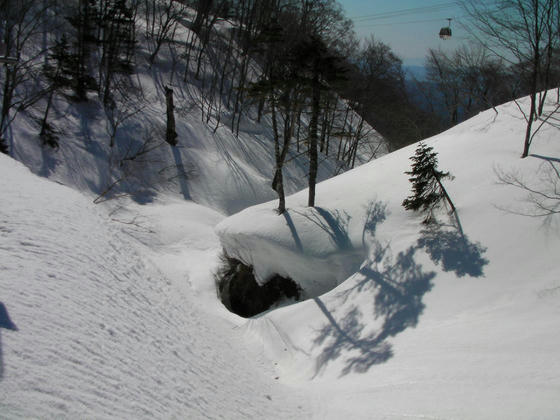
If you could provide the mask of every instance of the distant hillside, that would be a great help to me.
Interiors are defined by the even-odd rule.
[[[403,66],[403,68],[405,70],[405,74],[408,81],[409,80],[415,79],[420,81],[424,81],[426,77],[426,69],[424,66],[414,65],[407,65]]]

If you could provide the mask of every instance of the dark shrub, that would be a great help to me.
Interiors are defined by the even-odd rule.
[[[243,317],[250,317],[265,311],[278,302],[282,300],[292,298],[299,301],[301,289],[292,279],[274,275],[262,287],[257,283],[254,276],[252,267],[248,266],[236,259],[223,255],[221,267],[216,275],[218,294],[223,304],[231,311]]]

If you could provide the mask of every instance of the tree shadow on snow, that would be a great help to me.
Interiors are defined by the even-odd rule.
[[[479,243],[474,243],[469,240],[458,223],[457,226],[448,226],[441,224],[433,224],[429,225],[421,232],[421,236],[418,241],[418,246],[426,251],[434,263],[439,264],[444,271],[453,271],[458,277],[462,277],[466,275],[473,277],[478,277],[483,276],[483,268],[489,261],[482,256],[487,250]]]
[[[288,211],[286,211],[282,214],[285,219],[288,227],[294,240],[295,245],[299,252],[303,253],[304,251],[303,245],[300,238],[292,218]]]
[[[348,231],[348,227],[351,217],[345,212],[341,212],[338,210],[329,210],[319,207],[313,207],[304,212],[293,211],[311,222],[327,233],[332,243],[340,250],[352,250],[353,248]],[[290,216],[285,217],[296,243],[299,239],[292,222]]]
[[[560,158],[557,157],[545,156],[537,154],[529,154],[529,156],[544,160],[549,162],[553,162],[560,163]]]
[[[415,263],[414,257],[417,248],[413,246],[393,259],[390,246],[378,247],[374,251],[373,258],[367,260],[358,273],[359,279],[355,286],[338,295],[344,300],[356,293],[369,293],[373,299],[374,330],[367,331],[366,327],[371,321],[363,322],[365,314],[355,305],[344,315],[339,324],[318,298],[316,302],[329,321],[319,332],[313,344],[324,347],[316,362],[316,375],[320,373],[329,362],[342,356],[343,352],[347,353],[341,375],[345,375],[351,372],[364,373],[374,365],[385,362],[393,355],[392,346],[387,340],[408,328],[415,327],[424,308],[422,300],[424,294],[432,289],[432,280],[435,276],[435,272],[425,272],[420,264]]]
[[[178,172],[182,170],[185,166],[183,162],[181,154],[177,147],[173,146],[171,148],[176,166],[178,174],[179,183],[182,194],[185,200],[190,200],[191,198],[187,181],[186,177],[182,175]]]
[[[386,219],[386,206],[380,203],[373,203],[368,207],[363,234],[363,241],[368,249],[368,256],[355,277],[355,285],[337,294],[337,307],[341,307],[340,303],[348,302],[350,295],[356,300],[371,296],[373,312],[373,321],[369,315],[362,312],[363,306],[352,305],[341,315],[336,314],[336,308],[331,312],[319,298],[315,298],[315,302],[328,321],[318,332],[313,344],[322,349],[317,359],[315,376],[319,375],[331,361],[344,357],[341,376],[352,372],[363,373],[367,371],[374,365],[385,362],[393,356],[393,351],[388,339],[395,336],[408,328],[416,326],[425,307],[423,296],[433,288],[432,282],[436,275],[435,271],[426,271],[416,260],[417,251],[424,250],[436,264],[441,264],[443,271],[454,271],[458,277],[469,275],[474,277],[483,276],[483,268],[488,262],[482,256],[486,249],[479,244],[470,242],[463,231],[457,218],[457,226],[432,225],[423,230],[417,243],[394,256],[389,243],[382,243],[375,236],[376,227]]]
[[[39,171],[39,175],[46,178],[50,176],[55,170],[57,165],[57,161],[52,154],[53,154],[53,150],[51,148],[47,149],[44,145],[41,149],[41,153],[42,157],[41,162],[41,167]]]
[[[14,331],[16,331],[19,329],[17,327],[10,318],[6,308],[4,304],[0,301],[0,332],[2,328]],[[3,357],[2,345],[1,338],[1,333],[0,335],[0,381],[3,377],[4,368]]]

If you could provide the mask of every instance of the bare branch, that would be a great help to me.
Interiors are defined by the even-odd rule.
[[[502,208],[501,209],[510,213],[532,217],[548,217],[556,214],[560,214],[560,168],[551,160],[547,160],[546,164],[541,165],[537,173],[539,176],[539,183],[535,182],[531,184],[524,180],[520,174],[516,172],[505,172],[499,168],[494,169],[499,184],[512,186],[527,192],[526,201],[529,203],[531,210],[506,209]]]

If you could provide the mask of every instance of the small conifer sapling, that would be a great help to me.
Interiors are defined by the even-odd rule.
[[[442,183],[442,179],[453,179],[449,172],[444,172],[437,169],[437,153],[433,151],[433,148],[421,142],[418,146],[413,157],[410,158],[413,162],[411,171],[404,172],[410,176],[409,180],[412,184],[412,194],[403,201],[402,205],[408,210],[419,211],[426,215],[423,222],[427,224],[433,221],[433,212],[444,199],[449,205],[453,214],[456,210],[455,207]]]

